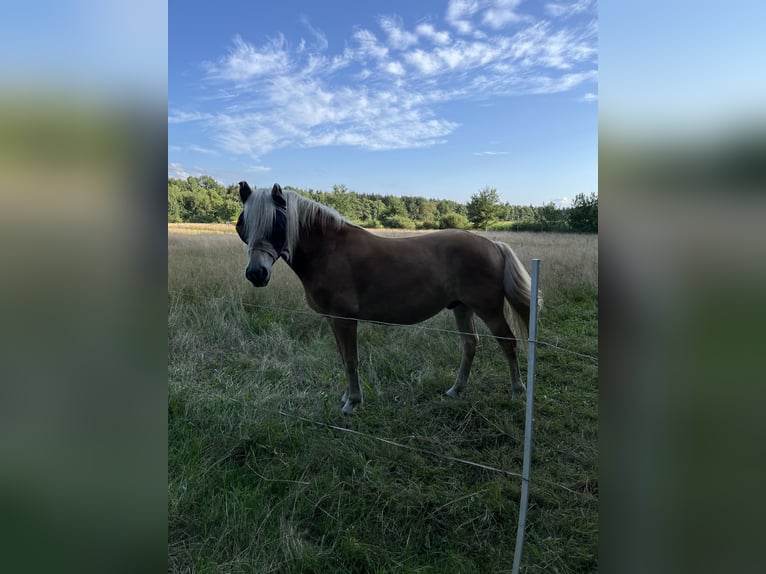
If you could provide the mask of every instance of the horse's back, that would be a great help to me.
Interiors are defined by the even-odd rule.
[[[452,273],[493,273],[502,270],[502,255],[493,242],[484,237],[468,231],[453,229],[447,229],[412,237],[413,245],[420,244],[427,246],[430,256],[439,261]]]
[[[358,287],[376,298],[384,297],[390,306],[397,300],[415,302],[425,308],[434,307],[434,312],[442,308],[460,303],[475,307],[487,305],[487,301],[492,301],[492,307],[503,304],[503,255],[492,241],[470,232],[459,230],[442,230],[401,238],[367,238],[371,243],[362,249],[364,261],[359,261]]]

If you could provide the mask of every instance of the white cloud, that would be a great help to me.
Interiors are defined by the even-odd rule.
[[[510,153],[506,151],[482,151],[480,152],[474,152],[473,155],[480,156],[494,156],[507,155]]]
[[[406,62],[413,66],[421,73],[428,75],[464,70],[477,70],[487,65],[501,62],[509,45],[507,39],[495,39],[490,42],[478,41],[468,41],[460,40],[448,46],[436,48],[430,51],[418,49],[408,53],[404,57]]]
[[[455,28],[458,33],[463,34],[470,34],[475,26],[470,20],[473,16],[481,7],[485,2],[481,0],[450,0],[445,17],[446,21]]]
[[[372,149],[397,149],[429,146],[442,142],[459,127],[441,104],[486,98],[490,96],[564,92],[596,79],[596,26],[584,22],[567,26],[544,21],[531,21],[517,10],[522,6],[518,0],[450,0],[444,20],[458,33],[471,32],[468,36],[454,36],[431,23],[421,23],[409,30],[397,16],[380,16],[381,38],[367,28],[356,27],[341,53],[331,54],[326,36],[305,19],[301,20],[315,41],[302,41],[292,48],[281,34],[258,47],[236,35],[228,52],[213,63],[205,63],[206,75],[202,79],[207,99],[199,100],[199,111],[172,111],[168,123],[201,122],[211,137],[210,145],[196,146],[199,153],[215,152],[258,157],[278,148],[341,145]],[[503,155],[508,152],[476,152],[477,156]],[[208,96],[217,93],[226,93],[225,99]]]
[[[179,179],[187,179],[190,175],[180,163],[172,162],[168,164],[168,177]]]
[[[249,171],[257,173],[263,173],[271,171],[272,168],[267,166],[257,165],[256,165],[248,167]]]
[[[404,29],[400,18],[384,16],[380,18],[380,26],[386,33],[388,37],[388,46],[393,49],[399,50],[403,50],[418,42],[417,35]]]
[[[355,53],[356,56],[363,58],[383,59],[387,57],[388,53],[388,49],[380,43],[374,33],[366,29],[360,29],[354,32],[353,37],[359,45],[358,49]]]
[[[209,76],[216,79],[238,81],[248,80],[254,77],[283,72],[288,68],[289,60],[285,39],[282,35],[270,41],[259,50],[236,35],[233,40],[234,46],[225,57],[219,59],[217,63],[205,63]]]
[[[490,63],[497,61],[503,57],[503,53],[507,46],[507,42],[503,40],[499,40],[492,43],[480,42],[459,42],[448,48],[436,50],[438,54],[448,65],[451,69],[460,68],[478,68]]]
[[[442,66],[442,61],[433,53],[419,49],[405,55],[404,57],[406,61],[422,73],[428,75],[433,74],[440,70]]]
[[[168,115],[168,124],[179,124],[194,121],[198,121],[210,119],[211,115],[206,113],[194,112],[174,111]]]
[[[522,17],[515,11],[522,0],[496,0],[491,6],[487,8],[482,17],[482,22],[494,29],[499,29],[510,23],[521,21]]]
[[[217,151],[194,144],[190,144],[188,147],[189,150],[195,152],[210,155],[218,155]]]
[[[596,78],[596,70],[587,72],[566,74],[558,77],[544,76],[539,76],[532,79],[529,84],[529,93],[542,94],[547,94],[558,93],[568,91],[580,85],[585,82]]]
[[[568,69],[579,63],[594,57],[596,53],[594,42],[595,33],[589,29],[582,33],[578,33],[565,29],[553,31],[549,22],[539,22],[516,33],[513,37],[513,43],[510,49],[513,59],[520,60],[525,66],[539,66]]]
[[[301,15],[300,21],[308,30],[314,38],[316,44],[316,48],[320,51],[324,51],[328,49],[329,44],[326,35],[320,30],[312,26],[308,19],[305,15]],[[298,50],[302,52],[305,48],[305,41],[302,39],[303,46]]]
[[[598,95],[594,93],[589,92],[582,96],[578,101],[583,102],[594,102],[598,101]]]
[[[432,24],[422,23],[416,27],[416,32],[421,36],[428,39],[435,44],[441,46],[449,44],[451,40],[450,34],[445,31],[437,31]]]
[[[215,133],[213,138],[223,150],[234,154],[253,155],[260,155],[278,147],[280,139],[273,126],[267,124],[273,124],[266,115],[262,114],[245,113],[232,115],[224,113],[217,115],[209,122]]]
[[[545,4],[545,11],[551,16],[556,18],[567,17],[584,12],[590,8],[593,3],[593,0],[578,0],[574,2],[564,3],[553,2]]]
[[[231,153],[259,155],[287,145],[310,147],[333,145],[346,145],[370,149],[386,149],[420,147],[440,142],[458,126],[455,122],[435,118],[420,96],[390,91],[372,92],[363,86],[347,87],[331,92],[318,80],[284,78],[282,87],[276,87],[268,94],[269,102],[268,111],[240,114],[235,117],[222,114],[211,123],[219,145]]]
[[[486,38],[486,33],[479,29],[479,24],[475,20],[477,16],[481,14],[480,23],[489,27],[494,30],[498,30],[510,24],[520,22],[528,18],[521,15],[517,10],[522,0],[450,0],[445,17],[446,21],[455,28],[458,33],[465,35],[473,34],[477,38]]]
[[[401,76],[405,74],[405,70],[401,63],[392,61],[388,63],[384,66],[385,71],[393,75]]]

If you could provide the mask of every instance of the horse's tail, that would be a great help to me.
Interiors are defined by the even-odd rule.
[[[495,242],[504,259],[504,272],[503,281],[505,296],[504,313],[507,321],[515,336],[520,339],[527,339],[529,331],[529,319],[531,295],[531,280],[530,276],[512,249],[506,244],[502,242]],[[538,312],[541,308],[543,300],[541,293],[538,289]]]

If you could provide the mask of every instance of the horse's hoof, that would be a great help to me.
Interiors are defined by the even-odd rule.
[[[451,388],[445,392],[445,395],[450,397],[453,398],[457,398],[459,393],[460,392],[454,389],[455,388]]]
[[[356,414],[358,405],[352,404],[349,400],[348,402],[347,400],[342,409],[342,411],[345,415],[349,415]]]

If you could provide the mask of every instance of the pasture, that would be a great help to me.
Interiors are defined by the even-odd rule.
[[[245,280],[246,249],[231,227],[210,229],[169,226],[168,243],[168,506],[168,569],[172,572],[511,572],[518,515],[520,477],[456,462],[461,459],[520,474],[523,448],[524,398],[511,399],[507,365],[495,340],[482,335],[466,392],[456,400],[443,395],[453,382],[460,360],[458,335],[429,329],[456,329],[449,310],[416,327],[399,327],[359,324],[359,359],[365,402],[357,415],[343,416],[338,402],[344,386],[341,360],[329,325],[305,305],[301,284],[283,260],[275,265],[269,286],[258,290]],[[598,366],[595,360],[549,346],[538,347],[530,503],[522,572],[597,572],[598,510]],[[537,339],[570,351],[597,357],[597,236],[505,232],[486,235],[509,244],[529,269],[531,257],[541,258],[540,284],[545,298]],[[526,345],[521,345],[522,380],[526,380]],[[488,330],[477,320],[480,335]]]

